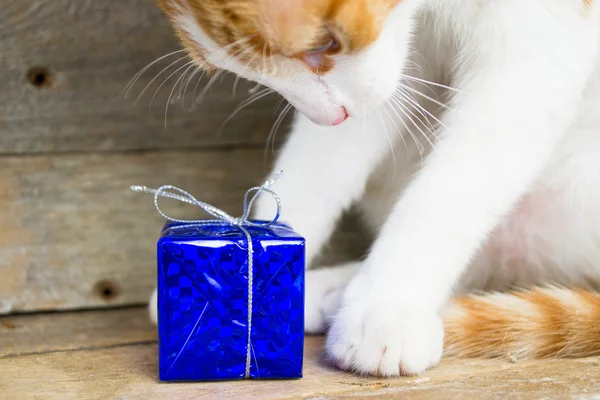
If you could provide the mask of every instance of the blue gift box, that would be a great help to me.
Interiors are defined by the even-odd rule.
[[[298,378],[302,377],[304,316],[304,239],[283,223],[241,227],[218,221],[208,221],[204,223],[168,222],[157,245],[158,269],[159,376],[162,381],[195,381],[252,378],[258,379],[281,378]],[[252,296],[249,298],[249,253],[252,254]],[[251,237],[251,253],[248,248],[248,237],[245,232]],[[249,313],[249,300],[252,305]]]

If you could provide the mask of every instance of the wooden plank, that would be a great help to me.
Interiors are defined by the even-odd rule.
[[[220,206],[231,212],[239,212],[244,189],[259,182],[263,174],[262,150],[225,150],[220,151],[98,155],[79,155],[12,157],[0,157],[0,208],[7,211],[0,214],[0,275],[0,308],[2,312],[58,309],[139,303],[146,302],[155,281],[155,243],[163,221],[154,209],[151,196],[132,192],[128,188],[132,183],[156,187],[169,183],[185,188],[204,200]],[[194,207],[184,207],[181,213],[171,210],[176,214],[189,217],[198,213]]]
[[[598,373],[600,358],[576,360],[553,360],[512,363],[502,361],[446,359],[437,367],[419,377],[392,379],[363,378],[335,370],[323,361],[323,338],[310,336],[306,340],[304,379],[291,381],[244,381],[200,383],[162,384],[157,382],[157,349],[155,343],[140,343],[140,339],[154,341],[155,328],[147,323],[144,309],[128,309],[69,314],[57,314],[10,317],[10,323],[14,328],[7,328],[6,319],[0,320],[0,344],[6,354],[0,358],[0,398],[81,399],[109,398],[144,399],[203,399],[232,398],[288,399],[301,398],[338,399],[362,398],[445,399],[498,399],[591,398],[600,394],[600,381]],[[76,343],[72,344],[74,334]]]
[[[3,78],[0,82],[0,154],[53,152],[132,150],[263,143],[274,121],[273,106],[278,99],[274,94],[244,110],[224,128],[222,136],[217,134],[222,124],[240,102],[248,96],[249,84],[241,83],[235,99],[232,94],[233,76],[216,80],[214,88],[194,110],[188,111],[196,81],[192,80],[187,93],[187,106],[183,107],[180,100],[170,106],[165,130],[165,109],[169,97],[178,99],[179,89],[172,90],[183,69],[176,73],[159,88],[159,84],[187,60],[182,60],[151,83],[160,71],[184,54],[177,53],[157,63],[141,76],[125,100],[120,94],[131,78],[147,64],[180,48],[167,21],[152,0],[4,0],[0,14],[0,68]],[[137,107],[133,107],[134,100],[149,85]],[[199,83],[199,94],[208,81],[208,77]],[[157,97],[151,102],[154,92]]]
[[[15,316],[0,317],[0,359],[34,354],[95,348],[103,348],[145,343],[156,343],[157,333],[155,327],[151,323],[145,309],[135,308],[126,308],[104,311],[86,311],[65,313],[35,314]]]
[[[0,209],[4,210],[0,215],[0,314],[14,312],[112,306],[146,303],[155,283],[155,242],[164,221],[154,209],[151,196],[132,192],[127,188],[134,183],[154,187],[169,183],[184,188],[203,200],[223,208],[233,214],[240,214],[242,196],[248,188],[260,182],[266,174],[262,148],[252,149],[136,153],[132,154],[76,154],[52,156],[0,157]],[[166,202],[167,210],[183,217],[199,217],[198,209]],[[357,237],[349,227],[342,241],[348,242]],[[332,253],[336,253],[336,248],[362,248],[346,244],[332,247]]]

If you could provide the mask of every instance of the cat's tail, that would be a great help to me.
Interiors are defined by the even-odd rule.
[[[585,290],[550,287],[552,288],[537,288],[516,292],[475,295],[455,299],[444,312],[445,328],[445,354],[450,356],[471,357],[501,357],[513,360],[555,357],[584,357],[600,354],[600,293]]]

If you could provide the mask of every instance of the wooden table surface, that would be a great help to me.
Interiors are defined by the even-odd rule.
[[[306,339],[305,378],[294,381],[242,381],[207,383],[158,383],[157,378],[157,358],[156,329],[149,323],[144,307],[111,310],[12,316],[0,318],[0,399],[145,399],[239,399],[244,398],[273,399],[302,398],[321,399],[365,397],[369,398],[438,399],[499,399],[600,398],[600,357],[576,360],[552,360],[512,363],[507,361],[446,359],[439,366],[420,377],[389,379],[362,378],[338,371],[327,365],[322,358],[323,337],[310,337]]]

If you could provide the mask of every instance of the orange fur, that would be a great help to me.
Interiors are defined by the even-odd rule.
[[[507,357],[511,359],[562,357],[584,357],[600,354],[600,293],[582,290],[555,288],[536,288],[531,290],[516,292],[464,297],[456,300],[449,306],[444,315],[446,331],[445,346],[445,354],[452,356],[477,357]]]
[[[183,13],[188,13],[194,17],[198,24],[213,41],[222,47],[228,46],[228,53],[256,70],[262,66],[265,57],[283,57],[302,60],[303,54],[330,41],[330,31],[341,43],[340,49],[325,55],[322,65],[318,68],[310,68],[314,73],[324,74],[333,68],[335,55],[341,53],[353,54],[362,50],[374,42],[378,36],[388,13],[401,0],[156,0],[172,22],[175,30],[182,43],[199,65],[211,68],[206,61],[205,49],[193,41],[177,24],[177,18]]]

